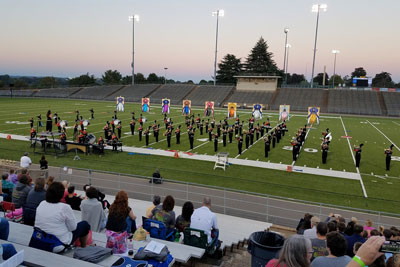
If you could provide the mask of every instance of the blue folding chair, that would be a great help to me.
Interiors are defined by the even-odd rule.
[[[150,219],[148,219],[144,221],[143,228],[150,233],[150,237],[169,241],[174,241],[176,229],[167,229],[167,228],[163,222],[158,221]]]

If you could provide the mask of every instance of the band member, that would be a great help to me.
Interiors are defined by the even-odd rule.
[[[134,135],[136,120],[134,119],[132,119],[130,123],[131,133],[133,135]]]
[[[58,114],[57,116],[57,112],[55,112],[54,116],[56,126],[59,119]]]
[[[112,135],[111,141],[112,143],[112,151],[117,151],[118,141],[118,139],[116,135],[115,134],[114,132]]]
[[[145,138],[146,146],[149,146],[149,135],[151,127],[149,126],[144,132]]]
[[[239,130],[239,126],[240,125],[236,124],[232,127],[234,127],[235,135],[236,137],[238,134]]]
[[[245,136],[245,139],[246,149],[248,149],[250,141],[250,134],[248,132],[244,131],[243,132]]]
[[[104,154],[104,151],[105,143],[102,137],[100,136],[97,143],[99,151],[100,154]]]
[[[360,164],[361,156],[362,148],[363,144],[358,145],[360,146],[354,148],[355,154],[356,167],[359,168]]]
[[[241,155],[242,153],[243,138],[242,134],[241,136],[239,136],[237,140],[238,140],[238,154]]]
[[[226,128],[225,127],[222,131],[223,142],[223,146],[226,147],[227,132]]]
[[[212,133],[213,129],[211,126],[209,129],[208,127],[209,139],[210,143],[212,140]]]
[[[285,132],[287,131],[287,126],[284,120],[281,125],[282,136],[285,136]]]
[[[65,145],[66,143],[67,138],[65,133],[63,132],[60,137],[60,143],[61,145]]]
[[[215,128],[215,120],[213,117],[213,120],[211,122],[211,128]]]
[[[244,121],[243,120],[240,124],[239,122],[239,135],[242,135]]]
[[[91,112],[91,119],[94,119],[94,110],[92,107],[89,111]]]
[[[325,164],[326,164],[328,153],[328,151],[329,147],[327,143],[323,143],[321,147],[322,151],[322,163]]]
[[[30,137],[31,139],[35,138],[37,134],[36,130],[32,127],[30,131]]]
[[[77,111],[76,109],[76,121],[79,121],[79,114],[80,114],[78,109]]]
[[[111,121],[112,133],[115,133],[115,129],[114,116]]]
[[[52,132],[52,121],[51,112],[49,109],[46,115],[47,120],[46,121],[46,131],[48,132]]]
[[[390,165],[391,161],[392,151],[394,146],[393,144],[389,147],[390,148],[385,150],[386,160],[386,170],[389,171],[390,169]]]
[[[189,131],[189,135],[190,149],[192,150],[194,146],[194,137],[195,129],[193,128]]]
[[[264,130],[265,130],[263,125],[261,125],[260,127],[259,125],[259,131],[262,138],[264,135]]]
[[[276,135],[274,131],[273,130],[271,134],[272,140],[272,147],[275,148],[276,142],[277,140]]]
[[[260,128],[259,123],[257,123],[257,127],[255,129],[256,136],[256,140],[258,140],[260,135]]]
[[[139,134],[139,141],[142,141],[142,139],[143,127],[141,124],[138,130]]]
[[[85,130],[84,129],[83,118],[84,117],[80,116],[80,120],[79,124],[80,122],[81,131]]]
[[[270,149],[270,141],[268,136],[264,138],[265,146],[265,150],[264,148],[265,152],[265,156],[266,158],[268,157],[268,153]]]
[[[83,144],[85,140],[85,137],[83,133],[81,132],[78,137],[77,141],[78,143]]]
[[[181,126],[180,124],[175,131],[176,140],[176,144],[180,144],[180,140],[181,128],[180,130]],[[190,137],[190,131],[189,133],[189,139]]]
[[[171,144],[171,139],[172,131],[171,127],[169,127],[166,132],[165,134],[167,138],[167,147],[170,148]]]
[[[131,112],[132,116],[132,120],[135,120],[136,122],[135,116],[135,112]]]
[[[220,136],[221,136],[221,121],[219,121],[217,125],[217,135]]]
[[[232,143],[233,135],[233,128],[231,127],[229,127],[228,132],[229,139],[229,143]]]
[[[114,119],[117,120],[117,110],[114,110]]]
[[[254,141],[254,128],[251,128],[248,132],[250,139],[250,145],[253,145]]]
[[[200,114],[198,114],[198,116],[196,118],[196,123],[198,129],[201,121]]]
[[[109,128],[108,124],[109,126],[109,122],[107,121],[105,126],[103,127],[105,139],[106,138],[107,140]],[[76,126],[76,123],[75,124]],[[74,129],[75,131],[75,128]]]
[[[206,132],[208,132],[209,126],[209,118],[205,123],[205,128]]]
[[[297,160],[300,148],[300,144],[296,141],[291,145],[293,145],[292,154],[293,161],[296,161]]]
[[[249,127],[251,130],[254,126],[254,117],[251,117],[249,120]]]
[[[57,125],[58,131],[60,134],[62,130],[60,123],[60,121],[58,121],[56,125]]]
[[[156,128],[153,128],[153,132],[156,142],[160,141],[159,140],[159,127],[160,125],[159,124],[154,127]]]
[[[121,134],[122,128],[121,121],[117,127],[118,139],[121,139]]]
[[[218,134],[214,134],[214,152],[217,152],[218,150]]]
[[[204,120],[202,120],[198,127],[200,131],[200,135],[203,135],[203,128]]]
[[[275,131],[276,133],[277,143],[279,143],[281,138],[281,130],[279,126],[277,127],[276,127]]]
[[[75,122],[73,130],[73,139],[75,140],[77,138],[78,134],[78,124],[79,123]]]
[[[30,128],[33,128],[34,126],[34,121],[33,117],[29,120],[28,120],[30,123]]]
[[[143,119],[142,114],[140,114],[139,123],[143,128]]]

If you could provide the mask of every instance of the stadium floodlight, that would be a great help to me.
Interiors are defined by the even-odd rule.
[[[165,79],[164,84],[168,83],[167,82],[167,72],[168,68],[166,67],[164,67],[165,74],[164,79]]]
[[[335,89],[335,83],[336,67],[336,58],[337,54],[341,53],[340,52],[339,50],[332,50],[332,52],[334,55],[334,67],[333,82],[333,86]]]
[[[285,38],[285,43],[284,58],[283,70],[284,72],[285,78],[284,82],[286,83],[286,65],[287,49],[287,41],[289,29],[290,28],[286,27],[284,28]]]
[[[285,84],[287,81],[288,68],[289,56],[289,51],[292,46],[290,44],[286,44],[285,49],[287,49],[286,64],[285,62],[286,69],[284,70],[285,74]]]
[[[138,22],[139,20],[139,15],[134,15],[132,16],[128,16],[128,20],[131,21],[132,21],[132,61],[131,65],[132,69],[132,85],[134,85],[134,27],[135,21]]]
[[[215,53],[214,70],[214,87],[216,84],[216,75],[217,57],[218,39],[219,21],[219,17],[223,17],[224,15],[224,10],[219,10],[212,12],[212,15],[217,17],[216,30],[216,40]]]
[[[326,12],[327,10],[327,5],[325,4],[314,4],[311,11],[315,13],[317,13],[316,27],[315,38],[314,46],[313,61],[311,79],[311,88],[313,88],[313,83],[314,73],[315,63],[316,53],[317,39],[318,33],[319,17],[320,11]]]

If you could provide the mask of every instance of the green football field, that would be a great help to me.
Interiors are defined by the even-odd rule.
[[[300,173],[290,173],[283,171],[236,165],[229,166],[226,171],[213,169],[214,163],[187,159],[179,159],[150,155],[133,155],[126,153],[114,153],[108,150],[105,156],[91,155],[81,157],[82,161],[73,161],[74,152],[60,157],[48,156],[49,164],[55,166],[71,166],[150,176],[156,167],[160,169],[164,178],[186,181],[235,189],[345,206],[400,213],[399,197],[400,183],[400,152],[397,148],[400,144],[400,118],[353,117],[328,114],[320,116],[320,124],[310,129],[304,147],[295,165],[323,169],[351,172],[356,172],[352,154],[353,145],[364,144],[361,161],[360,172],[369,198],[364,198],[360,181]],[[90,119],[90,108],[95,109],[95,118],[88,127],[88,133],[93,133],[97,138],[104,135],[103,127],[106,121],[110,121],[114,113],[115,102],[54,99],[14,99],[0,98],[0,133],[29,136],[29,118],[34,117],[36,126],[36,116],[41,114],[44,121],[48,109],[69,123],[68,138],[72,138],[72,126],[75,119],[75,111],[79,110],[84,119]],[[258,161],[269,161],[273,163],[292,164],[292,155],[290,141],[298,129],[306,124],[306,114],[295,113],[287,123],[288,132],[270,153],[268,158],[264,158],[264,141],[261,139],[238,157],[237,140],[223,148],[221,137],[217,152],[229,152],[230,157]],[[182,124],[181,144],[177,145],[173,135],[170,149],[200,154],[215,155],[213,142],[208,142],[208,134],[201,135],[197,130],[195,136],[194,149],[190,150],[187,132],[180,106],[172,106],[170,115],[175,126]],[[129,124],[132,110],[139,119],[141,104],[125,103],[125,112],[118,112],[118,119],[122,121],[122,141],[124,146],[145,147],[145,140],[139,142],[138,135],[131,136]],[[168,149],[166,139],[163,135],[165,130],[160,103],[152,103],[151,113],[142,113],[147,120],[145,127],[153,124],[155,119],[161,125],[159,143],[151,134],[149,149]],[[4,139],[0,140],[0,158],[18,160],[24,151],[32,151],[28,142]],[[320,151],[322,133],[328,127],[333,136],[329,151],[327,164],[322,164]],[[384,151],[392,142],[396,145],[393,151],[391,170],[386,172]],[[265,111],[260,124],[269,118],[272,127],[278,124],[278,112]],[[250,110],[239,110],[237,113],[247,126],[251,114]],[[215,114],[216,121],[223,120],[226,115],[226,109],[216,109]],[[204,120],[203,109],[194,107],[192,111],[195,115],[199,114]],[[41,155],[31,153],[34,162],[38,162]],[[233,118],[228,124],[234,124]],[[57,126],[53,126],[53,131],[57,130]],[[347,139],[344,128],[347,130]]]

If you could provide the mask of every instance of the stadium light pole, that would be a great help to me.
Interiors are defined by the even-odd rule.
[[[286,44],[285,49],[286,50],[287,48],[286,64],[285,63],[286,69],[285,71],[284,69],[285,73],[285,84],[287,81],[288,68],[289,56],[289,51],[292,46],[290,44]]]
[[[134,85],[134,54],[134,27],[135,21],[139,22],[139,15],[128,16],[129,21],[132,21],[132,61],[131,65],[132,69],[132,85]]]
[[[216,30],[216,40],[215,53],[214,70],[214,87],[216,84],[216,75],[217,57],[218,39],[219,21],[219,17],[223,17],[224,15],[224,10],[219,10],[212,12],[212,15],[217,17]]]
[[[287,43],[289,28],[287,27],[284,28],[285,38],[285,42],[284,57],[284,62],[283,69],[285,77],[285,84],[286,82],[286,61],[287,51],[286,53],[287,49]]]
[[[315,38],[314,46],[313,61],[312,69],[311,82],[311,88],[313,88],[313,81],[315,64],[316,52],[317,40],[318,34],[319,18],[320,10],[326,12],[327,8],[327,5],[325,4],[314,4],[312,7],[312,12],[317,13],[316,27]]]
[[[168,83],[167,82],[167,72],[168,68],[166,67],[164,67],[165,73],[165,77],[164,75],[165,79],[164,84]]]
[[[333,82],[333,88],[335,88],[335,83],[336,67],[336,58],[338,53],[340,53],[340,51],[338,50],[332,50],[332,52],[334,55],[334,67]]]

